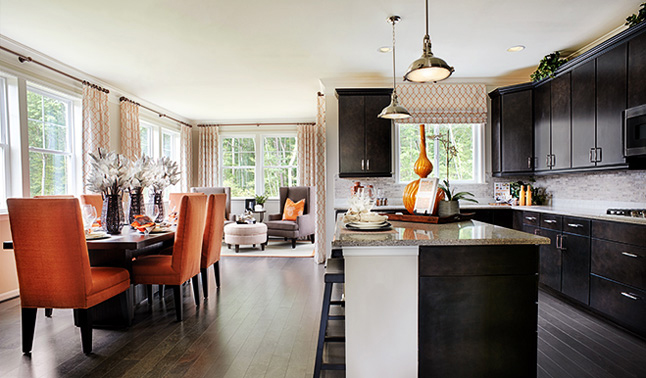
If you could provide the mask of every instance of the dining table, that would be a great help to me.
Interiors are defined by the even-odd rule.
[[[88,253],[90,266],[105,266],[126,268],[132,274],[132,262],[139,256],[158,253],[173,247],[175,233],[173,228],[166,229],[162,232],[152,232],[147,235],[128,226],[124,226],[120,234],[114,235],[107,234],[102,237],[87,240]],[[131,325],[134,317],[134,308],[146,297],[145,288],[132,286],[125,292],[106,301],[92,308],[93,324],[99,328],[103,326],[107,327],[127,325]],[[8,250],[13,249],[13,241],[3,241],[3,249]]]

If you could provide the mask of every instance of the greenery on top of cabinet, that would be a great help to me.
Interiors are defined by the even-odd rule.
[[[646,19],[646,3],[642,3],[640,7],[639,12],[630,16],[626,18],[626,23],[624,24],[630,27],[636,26]]]
[[[530,75],[531,80],[535,82],[549,77],[553,77],[555,71],[567,61],[566,59],[560,58],[560,52],[557,51],[547,55],[540,61],[538,66],[535,72]]]

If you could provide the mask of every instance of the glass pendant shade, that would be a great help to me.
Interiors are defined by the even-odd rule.
[[[392,119],[402,119],[409,118],[410,114],[408,110],[404,107],[398,104],[398,100],[396,90],[396,84],[395,80],[396,76],[395,71],[395,25],[401,18],[398,16],[390,16],[387,21],[392,24],[393,32],[393,46],[392,50],[393,58],[393,90],[391,98],[391,102],[389,106],[385,107],[378,116],[379,118]]]

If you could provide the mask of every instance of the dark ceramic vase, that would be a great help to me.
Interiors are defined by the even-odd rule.
[[[121,233],[121,225],[123,217],[123,213],[121,196],[117,194],[115,195],[108,195],[104,196],[103,209],[101,219],[103,226],[107,233],[113,235]]]
[[[144,202],[143,195],[143,188],[131,188],[129,194],[129,203],[130,201],[129,208],[129,224],[133,223],[136,215],[141,215],[145,214]]]

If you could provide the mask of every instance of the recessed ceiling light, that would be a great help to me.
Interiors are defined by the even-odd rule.
[[[521,45],[516,45],[507,49],[508,52],[517,52],[521,51],[525,49],[525,46]]]
[[[392,48],[389,46],[383,46],[378,49],[379,52],[383,53],[387,53],[392,51]]]

